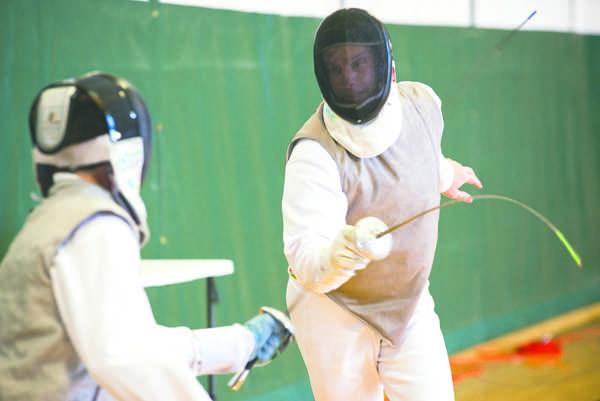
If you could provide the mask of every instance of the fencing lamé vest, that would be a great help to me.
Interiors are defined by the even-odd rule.
[[[134,223],[126,212],[112,200],[108,192],[96,185],[78,179],[60,180],[52,187],[48,198],[44,198],[38,206],[33,209],[22,229],[11,245],[0,267],[0,399],[8,401],[54,401],[65,400],[70,389],[75,383],[89,381],[89,377],[66,332],[53,293],[50,272],[56,253],[61,245],[67,243],[76,230],[89,219],[101,213],[120,216],[135,229]]]
[[[390,227],[440,203],[440,193],[439,160],[443,122],[440,108],[433,96],[420,83],[397,83],[403,117],[401,132],[396,142],[381,154],[371,158],[358,158],[350,153],[334,140],[325,127],[322,116],[323,103],[295,136],[288,149],[288,159],[297,141],[306,138],[319,142],[332,157],[338,168],[342,189],[348,199],[347,224],[354,224],[363,217],[376,216]],[[372,261],[338,289],[328,292],[327,296],[372,328],[391,344],[397,345],[418,301],[419,296],[427,284],[433,261],[437,238],[439,212],[435,211],[423,216],[393,232],[393,245],[390,255],[382,261]]]

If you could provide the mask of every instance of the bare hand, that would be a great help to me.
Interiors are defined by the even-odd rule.
[[[451,159],[447,159],[454,169],[454,176],[453,181],[449,189],[442,194],[453,199],[457,199],[466,202],[471,203],[472,199],[471,195],[459,189],[465,183],[471,184],[480,189],[483,187],[481,183],[475,174],[472,168],[463,165]]]

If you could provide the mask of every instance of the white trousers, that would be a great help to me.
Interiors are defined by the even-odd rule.
[[[406,330],[403,342],[397,347],[390,346],[374,331],[324,295],[314,293],[306,289],[290,277],[287,289],[287,304],[296,332],[296,338],[308,372],[315,401],[383,401],[383,391],[391,401],[455,401],[449,361],[438,318],[434,310],[434,303],[427,287],[424,291]]]

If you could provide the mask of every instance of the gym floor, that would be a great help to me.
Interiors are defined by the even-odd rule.
[[[476,400],[501,401],[600,401],[600,303],[598,303],[549,320],[515,333],[510,334],[453,355],[450,358],[455,390],[456,401],[472,401]]]

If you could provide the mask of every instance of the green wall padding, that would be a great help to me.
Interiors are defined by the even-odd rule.
[[[289,140],[314,110],[320,98],[312,70],[312,41],[319,19],[273,16],[121,0],[73,1],[10,0],[0,3],[0,86],[3,134],[0,138],[0,158],[4,172],[0,200],[0,256],[4,253],[35,202],[30,194],[37,193],[32,171],[26,114],[38,89],[50,82],[94,70],[109,71],[130,80],[142,91],[152,113],[156,139],[152,163],[143,191],[148,207],[152,238],[142,254],[146,258],[232,258],[236,274],[215,279],[220,297],[215,318],[218,325],[244,321],[265,304],[285,310],[286,263],[282,251],[281,200],[285,151]],[[450,353],[600,299],[600,214],[595,203],[600,197],[600,37],[548,32],[518,32],[502,50],[492,50],[507,32],[494,30],[389,25],[398,79],[425,82],[434,88],[442,99],[445,116],[444,154],[474,167],[485,186],[480,192],[510,196],[536,208],[561,230],[581,255],[585,267],[578,269],[553,233],[530,214],[514,205],[487,199],[442,210],[437,257],[430,283]],[[306,372],[295,344],[288,351],[268,367],[255,370],[237,394],[225,387],[229,376],[217,377],[218,400],[312,400]],[[206,326],[206,282],[200,281],[147,290],[160,324]]]

